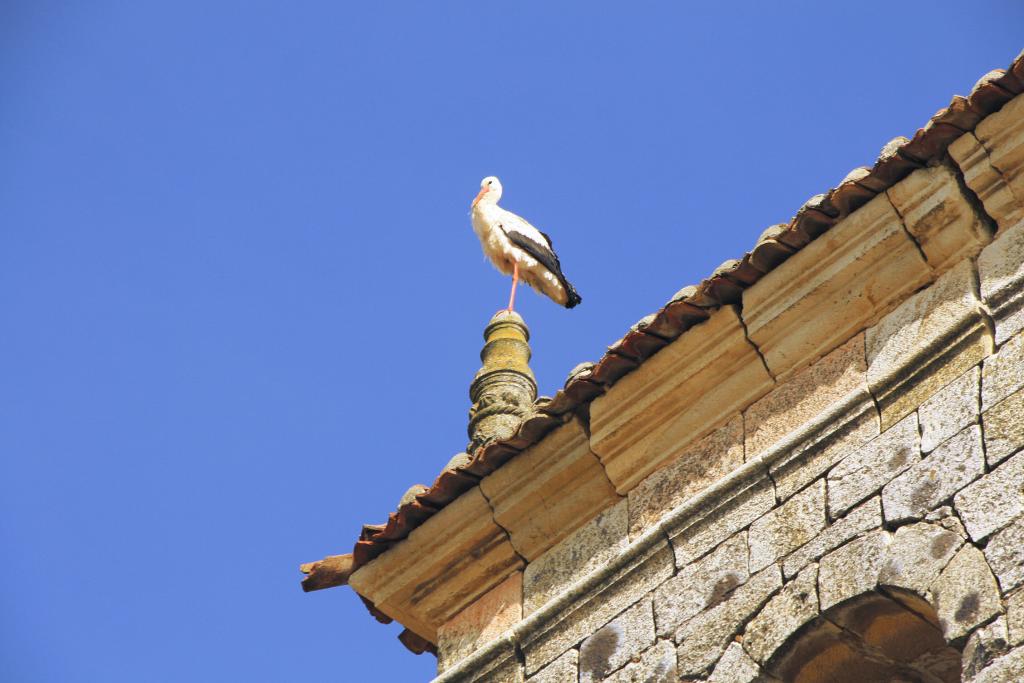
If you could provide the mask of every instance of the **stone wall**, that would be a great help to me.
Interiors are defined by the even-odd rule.
[[[858,210],[744,293],[743,304],[714,313],[701,336],[683,335],[593,403],[588,420],[574,422],[482,481],[480,493],[503,535],[487,547],[509,546],[486,595],[458,609],[437,629],[440,681],[831,681],[857,670],[917,681],[1024,681],[1024,288],[1024,96],[1018,97],[952,145],[946,162],[917,171]]]

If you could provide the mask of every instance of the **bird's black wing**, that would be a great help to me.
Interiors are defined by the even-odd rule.
[[[567,292],[566,308],[571,308],[581,302],[581,298],[575,289],[562,272],[558,257],[550,247],[551,239],[542,233],[549,245],[543,245],[526,235],[513,229],[500,225],[502,230],[513,244],[527,253],[555,275]]]

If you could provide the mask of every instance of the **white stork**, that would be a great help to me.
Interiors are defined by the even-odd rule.
[[[562,273],[559,260],[553,249],[551,239],[524,219],[498,206],[502,193],[502,186],[497,177],[490,176],[481,180],[481,189],[472,203],[471,217],[474,231],[480,240],[485,255],[501,273],[513,276],[512,290],[507,310],[513,311],[517,283],[521,279],[532,288],[567,308],[572,308],[581,302],[581,298],[572,285]]]

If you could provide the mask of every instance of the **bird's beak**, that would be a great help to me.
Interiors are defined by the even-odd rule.
[[[477,204],[488,191],[488,188],[484,187],[479,192],[473,201],[471,207],[475,207]]]

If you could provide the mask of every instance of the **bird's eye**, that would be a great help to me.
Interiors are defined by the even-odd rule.
[[[493,183],[493,181],[488,181],[487,184],[489,186],[491,186]]]

